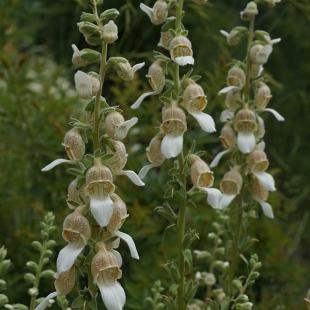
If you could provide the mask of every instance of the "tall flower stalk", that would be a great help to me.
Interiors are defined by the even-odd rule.
[[[59,252],[57,260],[57,271],[55,275],[55,292],[51,293],[38,305],[37,310],[44,309],[51,298],[68,294],[78,280],[76,274],[87,274],[88,280],[88,286],[79,292],[79,296],[73,301],[72,308],[97,308],[96,296],[99,291],[107,310],[119,310],[123,309],[126,299],[125,291],[117,280],[121,278],[122,257],[117,250],[121,239],[126,242],[133,258],[140,259],[134,242],[130,235],[120,231],[122,224],[128,216],[126,205],[120,196],[116,192],[117,177],[124,174],[137,186],[145,185],[134,171],[124,170],[127,160],[126,148],[122,141],[126,136],[130,128],[136,124],[137,118],[125,120],[119,107],[111,107],[104,97],[107,90],[104,83],[107,72],[111,70],[125,81],[131,81],[136,71],[142,67],[144,63],[138,64],[132,67],[127,59],[120,57],[108,57],[109,45],[114,43],[118,38],[118,29],[114,21],[120,13],[114,8],[108,9],[99,14],[97,6],[103,2],[99,0],[84,0],[91,9],[90,13],[82,12],[81,21],[77,24],[87,43],[92,47],[98,47],[99,51],[90,48],[79,50],[77,46],[72,45],[73,51],[72,63],[77,67],[86,67],[91,64],[97,64],[99,68],[98,72],[77,70],[74,78],[77,92],[81,98],[88,101],[85,108],[85,122],[72,118],[71,124],[72,128],[65,136],[63,144],[69,159],[57,159],[41,170],[48,171],[58,164],[65,163],[75,166],[67,170],[76,177],[69,186],[67,203],[69,208],[74,210],[65,219],[63,225],[63,238],[68,244]],[[93,151],[85,155],[87,148]],[[88,148],[87,143],[91,144]]]

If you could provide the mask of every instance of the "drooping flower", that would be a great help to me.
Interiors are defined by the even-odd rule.
[[[74,128],[67,132],[64,138],[64,142],[62,145],[64,146],[68,156],[70,158],[69,160],[65,159],[57,159],[42,169],[42,171],[47,171],[51,169],[57,165],[61,163],[64,163],[75,164],[82,160],[84,156],[85,152],[85,144],[77,128]]]
[[[101,39],[102,37],[103,41],[109,44],[114,43],[118,38],[118,28],[116,24],[115,24],[113,20],[110,20],[108,23],[103,26],[103,32],[101,35]]]
[[[224,110],[221,112],[220,121],[222,122],[226,122],[232,119],[233,119],[234,113],[240,106],[241,105],[243,101],[242,99],[239,91],[232,90],[228,92],[225,99],[225,103],[228,109]]]
[[[221,34],[225,36],[227,39],[227,44],[231,46],[237,45],[240,41],[241,37],[247,33],[248,31],[246,27],[236,27],[232,29],[230,33],[227,32],[223,30],[220,30]]]
[[[103,242],[99,242],[101,243],[97,243],[98,252],[93,258],[91,265],[91,270],[94,280],[94,282],[98,287],[100,291],[102,299],[105,305],[108,310],[122,310],[126,300],[126,298],[124,290],[117,280],[121,278],[122,273],[120,269],[119,261],[115,255],[110,251],[107,250]]]
[[[249,153],[254,149],[255,145],[255,140],[254,131],[257,130],[256,116],[254,112],[246,105],[243,109],[239,110],[235,118],[235,129],[238,133],[237,138],[237,143],[239,150],[243,153]]]
[[[125,145],[121,142],[119,141],[115,141],[114,144],[115,149],[114,153],[110,148],[107,148],[107,154],[113,154],[113,156],[107,160],[106,159],[106,164],[110,167],[115,175],[125,175],[130,178],[131,181],[135,184],[139,186],[143,186],[145,185],[134,171],[128,170],[123,170],[124,166],[125,166],[127,161],[127,157]]]
[[[162,141],[161,148],[162,154],[167,158],[175,157],[180,154],[183,148],[183,133],[187,130],[186,121],[186,116],[183,110],[177,106],[177,103],[173,101],[170,107],[164,109],[163,116],[163,122],[160,128],[162,132],[166,134]]]
[[[50,299],[54,298],[58,296],[64,296],[68,294],[73,288],[75,284],[75,266],[73,265],[69,270],[61,273],[57,273],[55,276],[56,280],[54,282],[55,287],[56,291],[49,294],[35,309],[36,310],[44,310],[46,307]]]
[[[228,86],[223,88],[224,89],[220,90],[218,94],[223,94],[233,90],[241,90],[245,84],[246,78],[244,70],[239,66],[238,65],[234,65],[228,72],[227,81]]]
[[[82,71],[77,71],[74,77],[76,89],[79,95],[82,99],[91,99],[98,92],[100,84],[99,80],[95,77],[90,74],[87,74]]]
[[[192,45],[189,39],[186,37],[182,35],[176,35],[170,42],[169,48],[170,50],[171,59],[176,63],[181,66],[183,66],[189,64],[194,64],[194,60],[193,56]]]
[[[68,188],[68,192],[67,199],[66,201],[69,208],[71,209],[75,209],[77,207],[71,203],[69,202],[74,202],[77,204],[82,204],[84,200],[84,203],[87,203],[87,198],[85,195],[85,184],[83,184],[79,189],[78,187],[79,177],[75,178],[70,184]],[[83,201],[81,200],[82,198],[83,200]]]
[[[61,250],[58,255],[57,260],[57,272],[60,273],[67,271],[71,268],[79,254],[82,252],[91,234],[91,229],[88,221],[82,213],[85,206],[80,206],[71,214],[66,217],[63,224],[63,230],[62,234],[64,239],[68,242],[68,245]]]
[[[150,67],[147,75],[146,76],[153,90],[152,92],[148,92],[141,95],[131,107],[133,109],[137,109],[141,104],[144,99],[149,96],[159,94],[163,89],[165,85],[165,74],[163,68],[163,62],[160,60],[156,60]]]
[[[216,131],[214,122],[213,118],[209,115],[202,112],[205,108],[207,104],[207,100],[203,90],[201,86],[197,84],[194,81],[187,79],[184,83],[186,86],[183,95],[183,105],[186,110],[197,120],[200,126],[204,131],[208,132],[212,132]]]
[[[94,166],[87,171],[86,178],[85,195],[90,197],[90,210],[93,215],[95,219],[101,227],[107,226],[110,220],[113,213],[113,202],[109,196],[115,191],[115,186],[113,183],[113,176],[111,171],[108,167],[104,166],[101,162],[101,158],[94,158]]]
[[[140,9],[146,13],[149,17],[153,25],[159,25],[161,24],[165,21],[168,16],[168,6],[165,0],[159,0],[157,1],[156,1],[153,7],[154,8],[151,8],[142,3],[140,3]]]
[[[146,175],[151,168],[160,166],[165,160],[165,156],[163,154],[161,150],[161,146],[163,138],[166,137],[164,133],[160,132],[152,139],[149,145],[146,150],[147,150],[147,157],[151,164],[146,166],[142,167],[138,175],[141,179],[145,178]]]
[[[118,112],[114,111],[107,115],[104,122],[105,122],[105,126],[106,132],[110,138],[111,138],[118,141],[123,140],[127,135],[127,134],[131,127],[132,127],[137,123],[138,119],[137,117],[134,117],[129,120],[125,121],[123,115]]]

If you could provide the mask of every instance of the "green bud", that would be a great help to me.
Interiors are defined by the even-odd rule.
[[[82,13],[82,14],[80,18],[81,21],[93,22],[95,21],[95,17],[94,14],[83,12]]]
[[[255,271],[251,273],[248,279],[249,282],[254,280],[258,278],[260,274],[257,272]]]
[[[47,243],[47,247],[50,248],[54,247],[56,245],[56,241],[54,240],[49,240]]]
[[[178,283],[180,279],[180,275],[177,267],[175,264],[172,264],[170,268],[170,274],[172,278],[175,283]]]
[[[94,46],[101,45],[102,43],[102,38],[101,40],[100,36],[96,35],[85,35],[85,38],[86,42],[92,46]]]
[[[213,232],[212,232],[208,234],[208,238],[212,240],[217,238],[217,235]]]
[[[240,303],[236,304],[236,310],[251,310],[253,305],[251,302],[247,302],[245,303]]]
[[[28,310],[28,307],[22,304],[16,303],[18,304],[13,304],[12,306],[12,310]]]
[[[244,303],[249,301],[249,299],[247,295],[243,294],[239,295],[235,300],[235,303]]]
[[[7,251],[3,245],[0,249],[0,261],[5,259],[6,255],[7,255]]]
[[[102,31],[101,31],[100,27],[90,22],[79,22],[81,23],[77,23],[80,32],[85,35],[100,35]]]
[[[234,287],[238,290],[236,291],[240,291],[241,290],[243,286],[240,280],[238,279],[234,279],[232,282],[233,287]]]
[[[38,241],[34,241],[33,240],[32,245],[36,250],[41,251],[43,248],[42,244]]]
[[[45,257],[49,257],[54,253],[50,250],[46,250],[44,253]]]
[[[24,279],[28,282],[33,284],[35,282],[36,278],[32,273],[27,273],[24,275]]]
[[[9,260],[4,260],[0,262],[0,272],[2,272],[8,269],[11,264],[11,261]]]
[[[6,289],[6,281],[5,281],[2,279],[0,279],[0,291],[2,291]]]
[[[0,307],[2,307],[9,302],[9,300],[7,296],[3,294],[0,294]]]
[[[28,293],[30,296],[34,296],[34,297],[38,295],[38,293],[39,293],[37,288],[33,287],[34,288],[30,288],[28,291]]]
[[[41,273],[41,277],[47,278],[51,278],[55,275],[55,271],[48,269],[49,270],[45,270]]]
[[[38,267],[38,266],[35,262],[31,261],[30,261],[26,263],[26,265],[29,269],[33,271],[37,271]]]
[[[113,8],[112,9],[108,9],[103,12],[100,16],[100,20],[103,22],[105,22],[109,20],[117,18],[120,13],[119,12],[119,11]]]
[[[44,263],[42,264],[47,264],[49,262],[49,258],[45,257],[42,262]]]

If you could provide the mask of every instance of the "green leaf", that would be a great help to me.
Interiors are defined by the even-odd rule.
[[[193,264],[191,250],[189,249],[184,249],[186,250],[182,251],[185,261],[185,274],[189,274],[191,272],[193,268]]]

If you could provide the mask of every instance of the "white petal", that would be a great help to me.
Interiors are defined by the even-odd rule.
[[[270,108],[266,108],[261,111],[268,111],[272,113],[276,118],[278,121],[282,121],[286,120],[275,110]]]
[[[145,165],[147,166],[142,167],[138,175],[140,178],[141,179],[145,178],[148,172],[152,167],[153,169],[153,165],[151,164],[149,165]]]
[[[131,236],[125,233],[119,231],[115,231],[114,234],[115,235],[119,237],[126,242],[129,248],[131,254],[131,258],[132,257],[136,259],[139,259],[139,256],[134,242]]]
[[[80,52],[79,51],[79,50],[75,44],[73,44],[71,45],[74,53]]]
[[[230,109],[225,109],[227,110],[224,110],[221,112],[220,119],[221,122],[226,122],[233,118],[234,114],[234,112],[229,110]]]
[[[183,148],[183,134],[179,136],[166,135],[162,141],[161,148],[162,154],[168,159],[172,157],[175,157],[180,154]]]
[[[227,149],[227,150],[222,151],[216,155],[216,156],[213,160],[210,165],[210,168],[216,167],[218,164],[222,156],[231,151],[229,150],[231,149]]]
[[[227,93],[232,90],[235,89],[240,89],[236,86],[226,86],[228,87],[224,87],[223,89],[218,92],[218,95]]]
[[[114,139],[118,141],[123,140],[127,135],[127,134],[131,127],[132,127],[137,123],[138,119],[137,117],[134,117],[122,123],[117,129],[114,136]]]
[[[71,160],[65,159],[57,159],[55,160],[51,163],[43,168],[42,171],[46,171],[50,170],[56,166],[62,163],[64,163],[75,164],[76,162]]]
[[[267,202],[261,201],[259,201],[260,204],[262,208],[264,215],[268,217],[273,219],[274,217],[273,211],[271,206]]]
[[[220,200],[219,205],[219,209],[222,210],[228,206],[236,196],[237,195],[229,195],[223,194]]]
[[[131,107],[133,109],[137,109],[141,104],[144,99],[149,96],[158,94],[159,92],[156,90],[152,92],[148,92],[141,95]]]
[[[194,58],[191,56],[184,56],[182,57],[178,57],[174,59],[174,62],[181,66],[184,66],[188,64],[194,64]]]
[[[117,258],[118,262],[118,267],[121,268],[123,261],[120,253],[114,249],[109,249],[110,252],[114,254],[113,255]]]
[[[253,173],[259,181],[262,187],[268,191],[274,191],[276,190],[275,186],[275,182],[273,177],[269,173],[263,172],[253,172]]]
[[[255,142],[255,137],[253,133],[254,132],[248,132],[242,133],[244,132],[238,132],[237,140],[237,144],[239,149],[242,153],[249,153],[254,149],[256,141]]]
[[[97,285],[100,291],[102,299],[105,305],[108,310],[122,310],[126,301],[126,298],[124,290],[120,284],[116,281],[110,281],[108,277],[101,277],[99,282],[98,280]]]
[[[204,192],[205,190],[208,194],[207,201],[212,208],[217,209],[219,208],[219,202],[222,196],[222,192],[217,189],[213,188],[204,188]]]
[[[257,144],[257,146],[260,150],[264,151],[265,150],[265,146],[266,146],[265,142],[262,140],[261,142]]]
[[[272,40],[271,39],[271,43],[272,45],[280,42],[281,40],[281,38],[277,38]]]
[[[76,89],[79,95],[82,99],[91,99],[92,97],[92,87],[91,82],[87,74],[82,71],[77,71],[74,77]]]
[[[151,20],[154,18],[154,13],[153,9],[149,7],[142,3],[140,3],[140,9],[148,15]]]
[[[212,132],[216,131],[215,126],[215,124],[213,119],[211,116],[200,111],[194,111],[196,112],[189,111],[189,112],[198,122],[201,128],[206,132]]]
[[[219,30],[221,31],[219,32],[227,38],[229,35],[229,33],[223,30]]]
[[[272,46],[268,44],[267,44],[257,53],[256,58],[256,63],[262,65],[266,63],[267,62],[270,55],[272,51]]]
[[[80,237],[77,242],[70,243],[59,252],[57,259],[57,273],[61,273],[67,271],[71,268],[79,254],[81,253],[85,246],[83,241],[81,237]]]
[[[134,171],[129,170],[123,171],[123,170],[119,173],[126,175],[135,185],[140,186],[144,186],[145,184],[140,178]]]
[[[51,299],[59,295],[59,293],[57,292],[53,292],[51,293],[33,310],[44,310],[46,307],[50,299]]]
[[[137,64],[132,67],[132,75],[134,75],[136,71],[142,68],[145,64],[145,62]]]
[[[101,227],[103,227],[107,226],[110,221],[111,218],[113,213],[113,202],[109,196],[105,196],[98,200],[97,198],[91,197],[90,204],[90,210],[93,215],[95,219]]]

